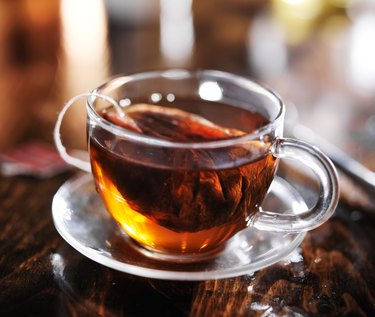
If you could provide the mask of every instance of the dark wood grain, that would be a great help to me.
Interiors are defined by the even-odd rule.
[[[273,313],[277,315],[286,315],[295,313],[311,316],[372,316],[375,312],[375,297],[374,253],[370,241],[374,241],[375,235],[365,219],[358,220],[353,224],[339,216],[307,235],[298,253],[294,255],[292,261],[282,262],[260,271],[249,277],[242,277],[225,281],[210,281],[200,285],[196,299],[193,305],[194,316],[209,316],[213,314],[228,316],[261,316],[266,313]],[[341,208],[338,213],[347,213]]]
[[[47,180],[41,180],[25,177],[0,178],[0,292],[0,316],[149,316],[261,316],[265,314],[315,316],[375,316],[375,251],[372,244],[375,239],[375,218],[369,214],[350,208],[346,205],[340,207],[333,218],[321,227],[309,233],[299,248],[287,259],[253,274],[236,278],[201,282],[172,282],[136,277],[109,269],[91,261],[74,250],[61,239],[54,228],[51,217],[51,201],[56,190],[71,174],[67,174]]]

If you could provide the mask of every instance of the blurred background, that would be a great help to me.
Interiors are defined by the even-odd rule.
[[[0,0],[0,152],[7,151],[25,142],[36,140],[52,144],[52,131],[60,108],[74,95],[88,91],[115,74],[176,67],[192,69],[219,69],[252,78],[278,91],[288,106],[287,125],[295,125],[297,120],[359,160],[375,171],[375,1],[371,0],[175,0]],[[67,141],[72,147],[85,142],[85,107],[74,107],[72,119],[67,122],[70,137]]]

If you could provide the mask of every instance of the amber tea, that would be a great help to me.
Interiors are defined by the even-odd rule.
[[[139,102],[124,108],[125,116],[135,124],[131,128],[120,114],[112,107],[101,109],[99,115],[117,126],[132,130],[135,136],[140,135],[179,144],[175,147],[148,145],[144,142],[131,141],[117,137],[103,128],[98,127],[91,133],[89,138],[91,163],[97,189],[111,214],[131,238],[152,250],[180,253],[198,253],[218,248],[230,237],[245,228],[263,200],[272,181],[277,164],[274,157],[267,149],[270,145],[267,141],[261,140],[249,141],[230,146],[201,147],[200,144],[238,138],[270,123],[263,115],[242,108],[211,101],[180,100],[166,105],[153,105]]]

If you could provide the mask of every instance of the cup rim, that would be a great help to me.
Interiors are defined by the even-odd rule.
[[[122,136],[134,142],[161,147],[187,149],[185,148],[194,149],[219,148],[260,139],[262,135],[265,135],[276,129],[282,122],[285,111],[285,105],[278,93],[269,88],[250,79],[242,76],[227,72],[215,70],[201,70],[193,71],[181,69],[171,69],[169,70],[161,70],[149,71],[131,74],[119,74],[111,77],[91,91],[86,103],[88,115],[92,120],[106,130],[117,135]],[[150,78],[156,76],[179,79],[178,78],[210,76],[214,78],[231,80],[248,89],[252,89],[274,98],[279,105],[279,111],[274,119],[267,124],[240,137],[211,141],[189,142],[176,142],[143,135],[116,125],[100,116],[94,108],[93,104],[96,98],[95,94],[103,94],[99,91],[103,89],[111,82],[119,81],[123,84],[135,79]]]

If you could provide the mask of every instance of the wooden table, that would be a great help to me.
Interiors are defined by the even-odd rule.
[[[375,193],[367,195],[351,180],[342,176],[342,195],[335,215],[322,226],[308,233],[297,252],[297,257],[274,264],[257,272],[235,278],[200,282],[167,281],[137,277],[109,269],[86,258],[76,251],[59,236],[52,222],[51,204],[54,194],[65,181],[74,175],[76,171],[69,171],[43,180],[27,176],[0,176],[0,316],[277,316],[375,316],[375,206],[372,199]],[[242,1],[234,1],[232,8],[228,3],[214,8],[222,19],[218,20],[208,13],[212,9],[207,2],[195,3],[193,9],[196,30],[195,47],[191,57],[185,64],[191,68],[217,68],[255,77],[270,84],[289,100],[297,104],[303,120],[313,128],[315,123],[319,131],[328,133],[327,137],[374,170],[375,148],[365,141],[359,144],[353,141],[359,124],[375,113],[374,93],[363,97],[350,92],[351,105],[347,107],[344,114],[337,114],[339,127],[321,127],[321,122],[309,121],[309,114],[332,118],[332,107],[324,108],[317,101],[323,95],[327,96],[327,87],[334,87],[335,95],[348,96],[346,88],[336,82],[339,75],[322,76],[333,64],[327,58],[335,38],[319,32],[298,43],[287,45],[290,61],[280,73],[261,73],[249,62],[244,37],[248,35],[250,22],[255,22],[264,6],[256,2],[251,6]],[[19,97],[20,90],[12,88],[6,96],[14,96],[12,107],[22,107],[25,100],[29,100],[34,116],[26,119],[23,110],[18,111],[10,124],[0,126],[3,133],[14,137],[0,140],[3,152],[31,138],[51,142],[51,133],[57,110],[63,101],[72,96],[67,91],[63,96],[55,92],[61,88],[61,71],[54,62],[54,54],[62,54],[58,47],[53,53],[44,55],[46,77],[51,79],[51,74],[60,74],[49,84],[47,79],[32,84],[40,90],[33,95],[30,86],[24,99]],[[159,26],[153,22],[146,24],[111,24],[109,29],[114,69],[110,72],[136,71],[141,69],[175,66],[158,55],[152,55],[159,49],[152,46],[149,53],[136,54],[154,42]],[[27,85],[24,75],[33,77],[32,65],[39,65],[38,51],[30,59],[20,56],[18,61],[1,60],[11,80]],[[125,38],[132,40],[133,46],[131,64],[118,56]],[[43,109],[48,109],[43,117],[37,110],[41,100],[51,102],[49,107],[44,104]],[[23,132],[15,135],[5,129],[11,125]],[[213,28],[220,28],[220,21],[227,21],[230,26],[221,25],[223,32],[215,33]],[[4,75],[0,75],[1,88],[8,87]],[[41,44],[52,49],[51,41],[39,39]],[[294,90],[291,84],[299,84],[299,91]],[[18,34],[15,41],[25,44]],[[340,132],[340,140],[332,131]],[[13,50],[19,51],[22,47],[14,46]]]
[[[51,217],[51,200],[57,189],[71,174],[66,174],[42,181],[27,177],[1,177],[0,182],[1,211],[0,216],[1,231],[0,236],[1,247],[0,268],[0,312],[2,316],[149,316],[260,316],[266,312],[278,315],[298,314],[317,316],[372,316],[375,312],[375,274],[374,267],[375,251],[373,247],[375,216],[367,211],[340,204],[334,217],[321,227],[308,233],[299,250],[301,257],[289,262],[282,261],[256,273],[236,278],[201,282],[176,282],[142,278],[115,271],[98,264],[84,257],[63,241],[54,228]]]

